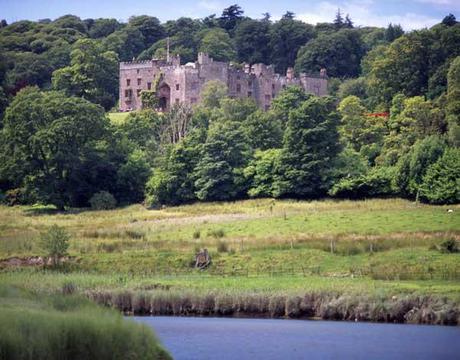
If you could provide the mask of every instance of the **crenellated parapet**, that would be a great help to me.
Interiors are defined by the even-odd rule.
[[[283,88],[294,85],[301,86],[306,91],[319,96],[327,95],[327,75],[325,69],[316,74],[307,74],[303,73],[296,77],[293,68],[288,68],[285,75],[276,73],[273,65],[259,64],[234,64],[215,60],[207,54],[200,52],[196,61],[181,65],[179,56],[168,56],[168,60],[160,59],[120,62],[120,97],[119,102],[121,111],[128,111],[141,108],[140,93],[144,90],[152,90],[153,86],[158,87],[162,90],[157,92],[162,111],[168,111],[173,104],[184,103],[192,105],[200,101],[201,91],[206,82],[212,80],[219,80],[228,87],[228,95],[233,98],[253,98],[262,109],[268,109],[272,101]],[[161,74],[161,84],[156,84],[159,74]]]

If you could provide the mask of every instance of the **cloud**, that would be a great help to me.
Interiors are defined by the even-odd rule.
[[[223,6],[219,1],[211,0],[202,0],[198,2],[198,5],[199,7],[209,11],[220,11],[223,7]]]
[[[420,29],[431,26],[439,22],[439,18],[433,18],[429,16],[408,12],[403,14],[387,15],[379,15],[375,9],[373,9],[373,0],[351,0],[340,4],[324,1],[320,2],[315,6],[306,12],[298,14],[297,18],[305,22],[313,24],[321,22],[332,22],[339,7],[343,15],[350,14],[350,18],[354,22],[355,26],[373,26],[386,27],[389,23],[400,24],[406,30]],[[424,1],[435,1],[433,0],[421,0]],[[442,1],[450,1],[448,0],[439,0]]]

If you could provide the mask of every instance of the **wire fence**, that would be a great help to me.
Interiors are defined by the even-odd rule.
[[[172,267],[153,267],[145,271],[143,275],[150,276],[209,276],[232,277],[278,277],[289,276],[302,277],[317,276],[331,278],[363,278],[365,277],[377,280],[435,280],[460,281],[460,269],[456,268],[432,269],[433,268],[422,269],[386,268],[382,269],[378,268],[355,268],[345,272],[337,272],[327,271],[318,266],[313,267],[293,266],[279,266],[273,265],[265,266],[260,268],[248,266],[219,267],[212,265],[206,269],[201,270],[193,268],[185,269],[180,269]]]

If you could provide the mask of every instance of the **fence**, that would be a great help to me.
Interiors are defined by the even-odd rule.
[[[435,280],[460,281],[460,269],[456,268],[432,269],[431,268],[418,270],[399,268],[388,269],[372,268],[357,268],[351,269],[347,272],[332,272],[323,270],[321,267],[309,267],[281,266],[269,265],[262,268],[246,267],[236,266],[229,268],[220,267],[211,265],[210,267],[204,270],[200,270],[192,268],[186,269],[179,269],[172,267],[153,267],[145,271],[143,275],[150,276],[209,276],[232,277],[270,277],[293,276],[301,277],[314,276],[318,276],[330,278],[360,278],[367,277],[377,280]]]

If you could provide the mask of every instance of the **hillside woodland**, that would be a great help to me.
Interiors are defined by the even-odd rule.
[[[120,204],[143,202],[152,207],[200,201],[231,200],[253,197],[296,198],[306,199],[326,197],[361,198],[398,196],[435,204],[458,203],[460,198],[460,23],[450,14],[432,28],[406,32],[397,24],[389,24],[387,28],[358,27],[353,24],[352,15],[331,14],[332,22],[312,26],[296,19],[295,14],[288,12],[276,22],[266,13],[262,19],[249,19],[237,4],[223,10],[220,16],[213,15],[200,19],[181,18],[161,23],[155,16],[132,16],[126,24],[113,19],[81,19],[70,14],[54,20],[20,21],[9,24],[2,20],[0,27],[0,200],[10,205],[39,203],[55,205],[59,209],[78,207],[110,208]],[[272,109],[263,113],[251,100],[229,99],[224,84],[210,81],[203,93],[203,101],[193,108],[177,105],[167,114],[156,113],[146,100],[144,110],[130,113],[120,121],[110,121],[109,113],[117,110],[118,88],[118,61],[164,57],[167,37],[173,53],[180,55],[183,63],[195,60],[200,50],[221,61],[274,64],[276,71],[282,73],[290,66],[297,72],[315,72],[324,67],[329,75],[329,96],[320,98],[305,94],[300,88],[288,87],[273,101]]]

